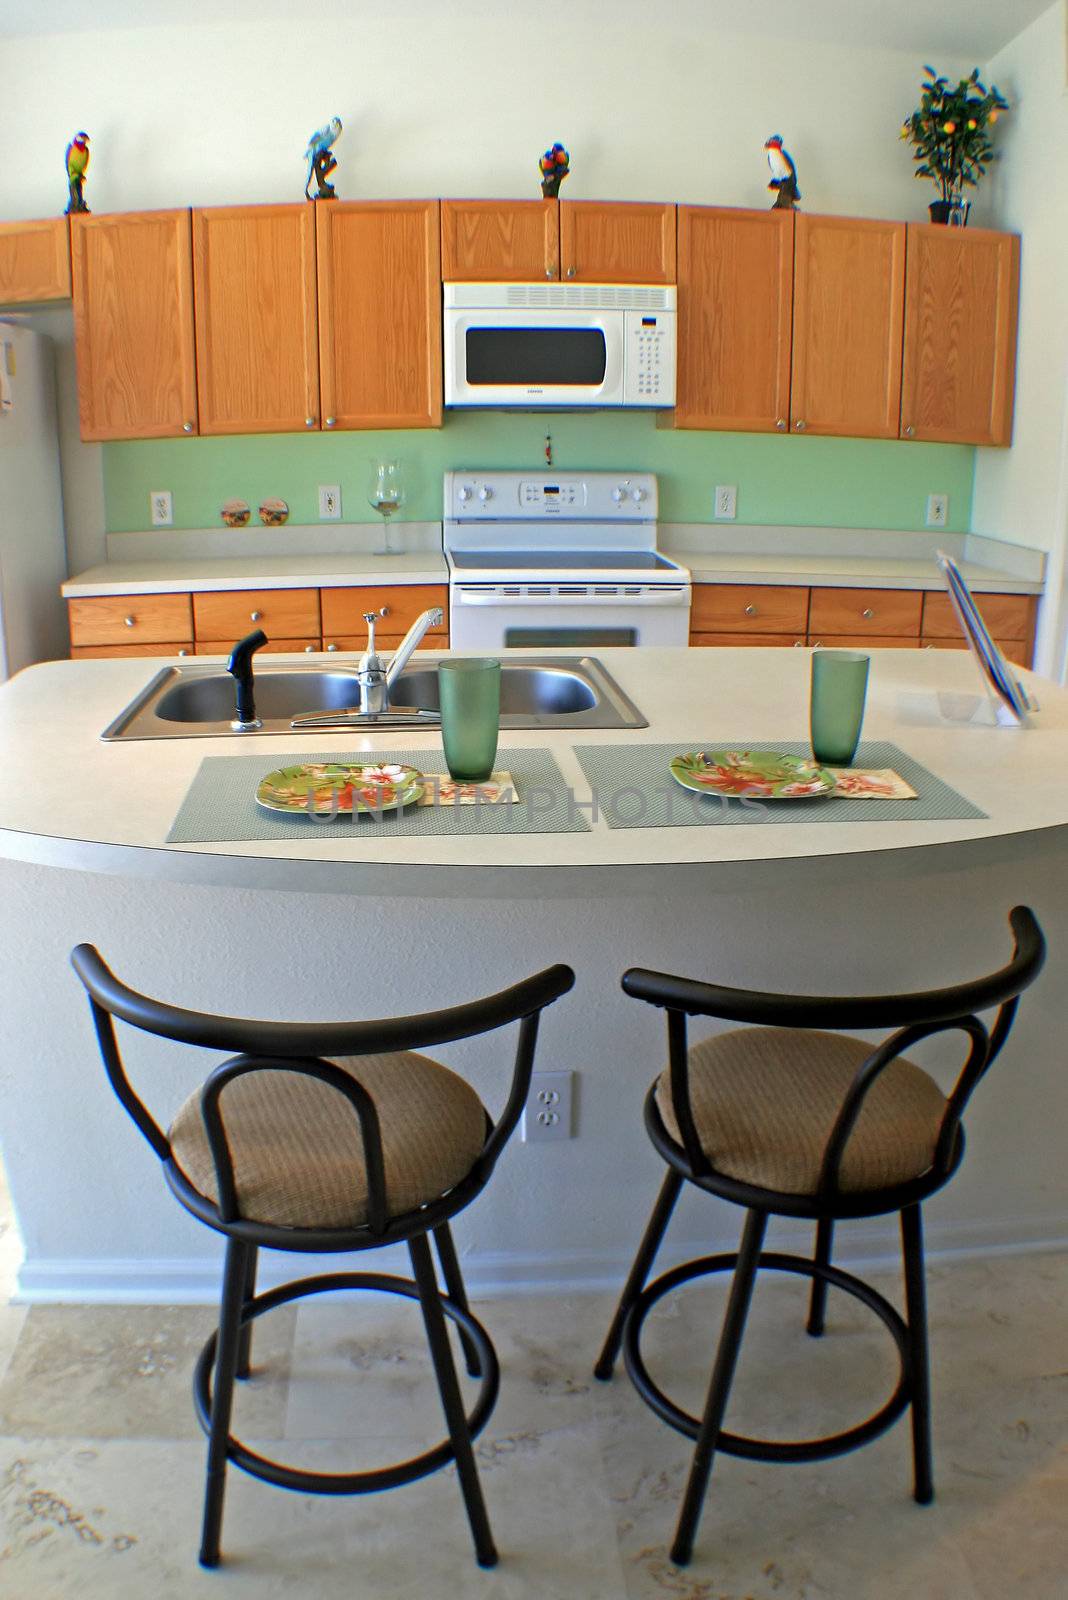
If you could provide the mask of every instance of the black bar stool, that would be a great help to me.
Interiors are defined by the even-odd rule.
[[[1010,964],[991,976],[942,990],[882,997],[792,996],[731,989],[641,969],[628,970],[621,983],[626,993],[667,1011],[669,1065],[652,1086],[645,1102],[645,1126],[669,1168],[594,1372],[607,1381],[622,1345],[627,1371],[642,1398],[661,1418],[696,1444],[670,1558],[680,1566],[689,1562],[716,1451],[760,1461],[810,1461],[845,1453],[880,1435],[911,1406],[915,1500],[927,1504],[933,1497],[921,1202],[951,1179],[964,1154],[961,1118],[972,1092],[1005,1043],[1023,990],[1038,976],[1045,958],[1045,941],[1031,910],[1019,906],[1009,914],[1016,947]],[[729,1433],[722,1426],[757,1271],[763,1267],[812,1279],[807,1332],[822,1334],[827,1286],[832,1285],[865,1303],[885,1324],[898,1346],[902,1372],[891,1398],[869,1420],[836,1435],[796,1442],[759,1440]],[[657,1301],[684,1282],[729,1270],[733,1278],[702,1417],[686,1414],[652,1381],[639,1349],[643,1321]],[[740,1251],[699,1258],[645,1284],[684,1181],[746,1208]],[[900,1212],[907,1319],[869,1285],[831,1265],[833,1225],[837,1220]],[[902,1053],[935,1034],[962,1032],[968,1056],[949,1095]],[[767,1222],[771,1214],[816,1220],[815,1259],[761,1250]],[[687,1048],[687,1016],[712,1016],[756,1026],[728,1030]],[[895,1029],[878,1047],[827,1029]],[[999,1008],[989,1032],[975,1013]]]
[[[479,1565],[492,1567],[497,1559],[471,1445],[491,1414],[499,1386],[499,1366],[489,1336],[470,1312],[448,1222],[482,1190],[519,1117],[529,1089],[540,1012],[573,987],[572,969],[559,964],[492,997],[428,1014],[375,1021],[293,1024],[215,1016],[177,1008],[134,992],[112,974],[92,945],[76,947],[71,962],[89,994],[97,1037],[112,1088],[163,1164],[165,1179],[182,1206],[228,1239],[219,1323],[198,1359],[194,1379],[194,1405],[209,1442],[200,1562],[218,1565],[227,1461],[275,1485],[307,1493],[358,1494],[408,1483],[455,1460]],[[305,1471],[258,1455],[230,1433],[234,1379],[248,1377],[253,1320],[279,1304],[338,1289],[369,1289],[419,1300],[449,1438],[408,1461],[355,1474]],[[214,1069],[180,1109],[167,1135],[157,1125],[126,1079],[113,1019],[189,1045],[236,1053]],[[415,1050],[495,1030],[519,1022],[511,1088],[496,1126],[465,1080]],[[406,1241],[414,1277],[342,1271],[294,1280],[262,1295],[254,1292],[259,1247],[306,1253],[360,1251]],[[469,1374],[481,1379],[478,1399],[466,1416],[448,1339],[446,1318],[457,1327]],[[428,1237],[435,1241],[447,1294],[440,1293]]]

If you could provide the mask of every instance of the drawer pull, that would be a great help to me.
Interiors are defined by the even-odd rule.
[[[566,275],[569,280],[576,276],[576,268],[572,265],[567,268]]]
[[[184,647],[178,650],[179,657],[187,657],[190,653],[189,649]]]
[[[757,615],[757,606],[750,604],[744,608],[744,613],[746,616],[753,617]]]
[[[914,425],[906,425],[904,429],[904,433],[906,437],[912,437],[915,432]]]
[[[336,424],[336,418],[329,415],[326,419],[325,424],[328,429],[334,428]]]
[[[258,610],[254,610],[250,612],[250,620],[253,622],[259,622],[262,618],[262,611]]]
[[[780,418],[776,420],[775,426],[778,431],[786,431],[788,426],[786,419]]]
[[[862,617],[866,620],[872,620],[874,617],[874,611],[870,608],[865,608],[862,612]]]
[[[552,279],[554,276],[554,269],[550,266],[546,266],[545,273],[546,279]]]
[[[795,423],[795,430],[799,432],[805,431],[807,427],[807,423],[802,419],[798,419]]]
[[[305,653],[314,653],[315,646],[311,644],[307,644],[304,648]]]
[[[313,428],[315,424],[315,420],[314,416],[308,416],[305,420],[305,427],[309,429]]]
[[[194,430],[194,423],[188,421],[183,424],[183,432],[186,434],[192,434]]]
[[[334,642],[329,642],[326,647],[327,651],[332,652],[337,652],[339,646]]]
[[[134,615],[128,615],[123,618],[124,625],[131,628],[135,626],[136,619]]]

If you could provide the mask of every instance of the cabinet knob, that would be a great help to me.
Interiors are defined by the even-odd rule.
[[[336,418],[332,416],[328,416],[325,420],[325,426],[328,428],[334,428],[336,424]]]
[[[128,615],[123,618],[124,625],[131,628],[135,626],[135,615]]]
[[[914,426],[910,424],[905,426],[903,431],[906,437],[912,437],[915,432]]]
[[[777,418],[775,425],[777,431],[786,431],[788,426],[787,422],[785,418]]]
[[[192,434],[194,430],[194,424],[190,421],[186,421],[183,425],[183,432],[187,434]]]
[[[802,419],[798,419],[794,425],[796,431],[801,432],[806,431],[807,423]]]
[[[757,615],[757,606],[750,604],[745,607],[745,615],[751,617]]]
[[[795,639],[793,647],[796,648],[803,648],[805,643],[804,639]]]
[[[189,656],[190,652],[188,649],[183,647],[178,650],[179,657],[185,657]]]
[[[327,651],[332,653],[338,651],[338,646],[336,642],[329,642],[326,647]]]
[[[865,608],[862,612],[862,617],[866,620],[872,620],[874,617],[874,611],[870,608]]]
[[[315,647],[313,644],[309,644],[304,647],[304,653],[314,653]]]
[[[554,269],[550,266],[546,266],[545,271],[545,277],[548,279],[552,279],[554,276]]]
[[[572,265],[567,268],[566,275],[569,279],[576,277],[576,268]]]
[[[258,610],[254,610],[250,612],[250,620],[253,622],[259,622],[262,618],[262,611]]]
[[[314,416],[307,416],[305,420],[305,427],[309,429],[313,428],[316,420]]]
[[[378,617],[384,618],[389,615],[389,605],[383,605],[378,611]]]

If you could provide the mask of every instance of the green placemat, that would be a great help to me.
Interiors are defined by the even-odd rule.
[[[269,812],[255,802],[256,787],[267,773],[293,764],[345,759],[345,752],[311,752],[305,749],[247,756],[204,758],[191,784],[168,835],[167,843],[328,839],[358,840],[397,836],[410,838],[484,834],[586,832],[590,825],[575,809],[561,771],[548,751],[539,749],[499,750],[497,765],[510,771],[519,798],[517,804],[410,806],[402,812],[322,820],[303,815],[293,817]],[[351,752],[354,761],[408,764],[427,774],[448,774],[442,751],[407,749],[385,753]]]
[[[675,782],[668,768],[673,756],[702,749],[773,750],[796,755],[811,755],[808,743],[732,740],[721,738],[664,744],[624,744],[575,746],[575,753],[596,796],[598,813],[611,828],[816,822],[931,821],[986,818],[986,813],[890,742],[862,741],[853,764],[865,768],[892,768],[916,790],[918,798],[894,800],[835,796],[765,802],[692,794]]]

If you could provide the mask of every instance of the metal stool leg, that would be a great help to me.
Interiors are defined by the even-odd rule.
[[[253,1324],[250,1319],[241,1328],[236,1378],[243,1380],[250,1377],[251,1351]],[[255,1294],[258,1253],[258,1246],[249,1246],[248,1262],[243,1295],[243,1303],[247,1304],[254,1298]]]
[[[446,1221],[433,1230],[434,1237],[448,1295],[462,1311],[469,1312],[469,1307],[460,1267],[449,1225]],[[459,1335],[468,1374],[473,1377],[481,1377],[481,1368],[475,1345],[461,1327]]]
[[[249,1246],[231,1238],[227,1242],[216,1360],[215,1364],[207,1464],[206,1488],[199,1561],[205,1567],[214,1567],[219,1563],[225,1480],[234,1383],[241,1341],[240,1318],[247,1280]]]
[[[912,1372],[911,1412],[914,1462],[914,1499],[921,1504],[928,1504],[934,1499],[931,1435],[930,1383],[929,1372],[924,1257],[921,1210],[918,1204],[902,1209],[901,1219],[906,1305]]]
[[[669,1167],[656,1203],[632,1266],[603,1346],[594,1369],[594,1376],[602,1381],[610,1380],[621,1345],[624,1322],[632,1304],[642,1291],[676,1204],[683,1180],[675,1169]]]
[[[814,1337],[822,1336],[825,1325],[825,1311],[828,1285],[824,1279],[814,1277],[812,1283],[808,1320],[805,1330]],[[833,1239],[833,1221],[829,1218],[820,1218],[817,1224],[816,1242],[814,1260],[816,1265],[825,1267],[830,1265]]]
[[[670,1555],[676,1565],[685,1565],[689,1562],[710,1476],[716,1444],[725,1411],[758,1268],[761,1248],[767,1224],[767,1213],[750,1209],[747,1215],[730,1294],[710,1382],[700,1430],[698,1434],[688,1482]]]
[[[484,1567],[494,1566],[498,1558],[477,1473],[477,1469],[441,1304],[438,1286],[429,1245],[425,1234],[412,1236],[408,1243],[430,1349],[479,1564]]]

